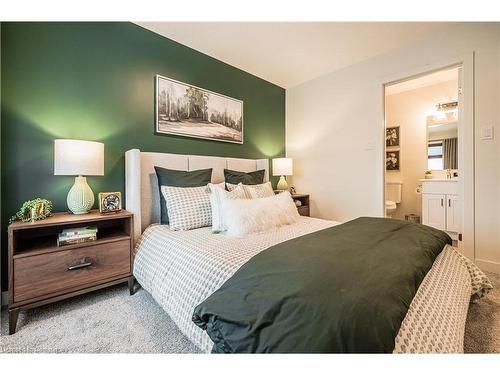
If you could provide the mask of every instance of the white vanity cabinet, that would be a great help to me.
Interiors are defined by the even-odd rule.
[[[459,233],[461,225],[460,220],[461,222],[461,208],[459,199],[459,195],[447,195],[446,198],[447,205],[446,210],[446,229],[447,231]]]
[[[446,230],[446,209],[444,206],[444,202],[447,196],[443,194],[422,194],[422,223],[429,226],[442,230]]]
[[[457,239],[461,228],[461,204],[458,192],[458,182],[455,180],[438,180],[429,179],[427,180],[421,180],[423,188],[422,193],[422,223],[450,233],[452,239]]]

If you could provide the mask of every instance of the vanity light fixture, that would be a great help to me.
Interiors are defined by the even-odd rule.
[[[436,109],[439,111],[450,111],[455,110],[458,106],[458,101],[452,101],[450,102],[439,103],[436,105]]]

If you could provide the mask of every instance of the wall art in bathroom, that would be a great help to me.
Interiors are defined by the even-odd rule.
[[[392,150],[390,151],[386,151],[386,170],[389,171],[399,171],[400,169],[400,150]]]
[[[387,127],[386,130],[386,147],[396,147],[400,146],[400,127],[398,126],[396,127]]]

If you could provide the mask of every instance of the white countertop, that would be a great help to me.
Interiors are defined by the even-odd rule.
[[[424,182],[458,182],[458,178],[445,179],[441,178],[434,178],[430,179],[419,179],[419,181]]]

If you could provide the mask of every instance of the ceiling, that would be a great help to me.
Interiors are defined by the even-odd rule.
[[[365,23],[353,22],[249,22],[137,22],[138,25],[248,72],[282,87],[289,88],[323,75],[384,53],[436,31],[450,26],[450,23],[379,23],[369,22]]]
[[[385,95],[391,95],[396,94],[402,92],[413,90],[429,86],[438,84],[443,82],[454,81],[458,82],[458,69],[457,67],[445,70],[442,70],[415,78],[400,82],[392,85],[386,86]]]

